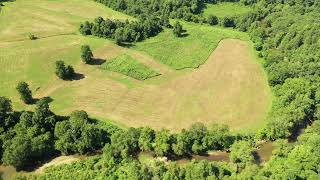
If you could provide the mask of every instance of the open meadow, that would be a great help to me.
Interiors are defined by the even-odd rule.
[[[320,41],[319,0],[296,1],[244,0],[49,0],[0,0],[0,179],[9,180],[78,179],[163,180],[253,179],[320,179]]]
[[[28,82],[36,98],[48,96],[52,98],[51,108],[55,113],[66,115],[77,109],[86,110],[89,115],[98,119],[111,121],[124,127],[131,127],[149,126],[157,129],[166,128],[176,131],[188,127],[195,122],[201,122],[205,124],[220,123],[227,124],[233,129],[255,129],[264,124],[264,120],[270,106],[270,92],[265,75],[254,53],[251,42],[246,34],[234,30],[191,23],[181,22],[186,32],[185,36],[180,38],[174,37],[171,29],[166,29],[157,36],[138,43],[133,43],[131,47],[127,48],[116,45],[110,40],[80,35],[77,28],[81,22],[100,16],[117,19],[134,19],[128,16],[91,1],[83,0],[58,1],[42,0],[33,0],[27,1],[17,0],[16,3],[5,3],[0,16],[0,64],[2,68],[0,72],[0,93],[11,98],[15,109],[33,109],[33,106],[26,106],[19,100],[15,87],[20,80]],[[63,81],[57,78],[54,73],[54,63],[58,59],[74,66],[77,73],[83,75],[80,79],[72,81]],[[86,43],[92,47],[95,58],[107,61],[94,65],[85,65],[80,60],[80,46]],[[143,81],[130,77],[130,70],[125,68],[109,71],[106,67],[110,61],[118,60],[123,62],[110,64],[113,68],[126,63],[137,64],[143,79],[150,78]],[[33,41],[27,39],[30,33],[34,34],[38,39]],[[3,21],[10,17],[11,21]]]

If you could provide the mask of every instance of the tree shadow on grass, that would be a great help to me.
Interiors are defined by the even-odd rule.
[[[70,81],[79,80],[86,78],[85,77],[85,75],[80,73],[76,73],[72,76],[72,80],[71,78]]]
[[[53,101],[53,99],[51,97],[47,96],[46,97],[38,98],[34,98],[32,99],[32,103],[30,104],[35,104],[41,100],[43,100],[47,102],[48,103],[54,102]]]
[[[94,58],[94,60],[93,58],[89,64],[92,65],[101,65],[105,63],[106,61],[106,60],[98,58]]]
[[[118,45],[122,47],[129,48],[135,47],[135,44],[131,43],[127,43],[123,42],[119,44]]]
[[[190,35],[187,33],[183,33],[183,35],[182,33],[180,37],[186,37]]]

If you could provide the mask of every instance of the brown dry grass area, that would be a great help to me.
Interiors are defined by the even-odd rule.
[[[115,74],[107,75],[99,69],[80,65],[81,72],[87,75],[85,79],[73,82],[71,85],[74,90],[72,95],[74,100],[74,107],[66,111],[71,111],[77,109],[81,109],[85,110],[95,117],[109,118],[127,126],[133,127],[148,126],[158,129],[167,128],[176,131],[189,127],[193,122],[201,122],[208,125],[215,123],[222,123],[227,124],[233,129],[252,129],[258,127],[262,124],[269,107],[270,94],[262,68],[255,60],[252,54],[252,47],[246,42],[240,40],[230,39],[222,41],[204,65],[187,73],[178,74],[178,71],[171,72],[171,76],[161,76],[149,81],[143,82],[132,80],[137,86],[129,88],[124,84],[107,78]],[[111,52],[103,55],[107,56],[112,52],[116,52],[111,49]],[[168,78],[164,82],[163,78]]]

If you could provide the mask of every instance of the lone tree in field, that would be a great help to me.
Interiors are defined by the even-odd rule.
[[[64,61],[56,61],[56,70],[55,72],[57,76],[61,79],[66,80],[71,80],[75,73],[73,67],[69,65],[67,66],[66,67]]]
[[[87,64],[91,64],[90,63],[93,59],[93,54],[89,46],[87,45],[83,45],[81,48],[81,57],[83,62]]]
[[[207,19],[208,24],[213,25],[217,25],[218,24],[218,20],[217,16],[213,15],[209,15],[209,17]]]
[[[20,95],[20,99],[25,103],[27,104],[31,104],[33,100],[32,95],[32,93],[30,89],[29,90],[29,85],[25,82],[19,82],[16,88]]]
[[[173,32],[176,37],[181,37],[183,32],[183,28],[182,25],[178,22],[176,22],[173,27]]]

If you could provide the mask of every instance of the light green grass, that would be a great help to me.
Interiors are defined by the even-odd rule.
[[[175,37],[173,34],[172,29],[166,29],[161,33],[157,36],[146,40],[142,42],[138,42],[134,48],[137,50],[144,51],[155,58],[157,60],[169,66],[174,69],[192,68],[196,68],[205,62],[218,44],[222,39],[229,38],[235,38],[239,39],[248,40],[248,36],[244,33],[229,29],[226,29],[218,27],[214,27],[207,25],[202,25],[194,23],[181,22],[181,23],[187,34],[186,37]]]
[[[106,63],[103,68],[107,70],[117,72],[131,77],[139,80],[143,80],[154,77],[160,75],[159,73],[149,68],[143,64],[134,59],[130,56],[126,54],[123,54],[111,60]]]
[[[18,0],[14,2],[6,3],[0,14],[0,95],[9,97],[13,101],[14,109],[19,110],[31,110],[34,106],[27,106],[21,102],[15,88],[19,80],[28,82],[37,99],[48,95],[54,100],[50,105],[54,113],[61,115],[66,115],[75,110],[86,110],[90,116],[102,120],[109,120],[122,126],[148,126],[158,129],[165,127],[177,131],[197,121],[208,123],[230,122],[230,127],[239,129],[235,124],[240,119],[245,119],[253,114],[252,109],[258,114],[256,105],[241,100],[233,93],[225,93],[228,88],[226,81],[220,80],[221,84],[212,81],[208,82],[212,71],[208,71],[208,76],[200,76],[201,87],[194,84],[199,76],[192,74],[202,69],[178,71],[171,69],[193,68],[205,63],[220,41],[225,38],[237,38],[245,40],[250,40],[246,34],[229,29],[191,23],[181,22],[189,35],[181,38],[174,37],[171,29],[167,29],[157,36],[135,44],[132,48],[128,49],[113,45],[111,41],[90,36],[84,37],[78,33],[79,24],[87,19],[91,21],[97,16],[126,19],[130,17],[111,10],[100,4],[90,0]],[[163,75],[143,81],[139,81],[123,75],[103,70],[98,66],[86,65],[81,62],[80,55],[80,49],[83,44],[89,44],[96,57],[108,60],[124,54],[128,54],[139,62],[150,67]],[[55,67],[54,63],[58,60],[63,60],[74,67],[77,73],[83,73],[86,78],[76,81],[61,81],[54,75]],[[259,88],[253,82],[253,86],[234,88],[245,94],[249,94],[249,100],[265,101],[264,97],[258,100],[265,88]],[[231,72],[238,69],[224,64],[218,70],[225,72]],[[32,42],[27,38],[30,32],[40,38]],[[228,117],[230,111],[235,111],[240,115],[233,119]],[[257,118],[257,122],[248,123],[245,127],[259,125],[262,121]],[[220,96],[231,97],[221,102],[215,102]],[[259,73],[242,78],[260,77]],[[217,119],[211,118],[212,110],[217,115]],[[254,97],[249,89],[260,94]],[[225,76],[217,77],[217,81]],[[217,95],[216,90],[223,93]],[[244,99],[248,96],[240,96]],[[207,114],[205,108],[209,109]]]
[[[105,18],[126,19],[131,19],[131,17],[107,8],[103,5],[90,0],[17,0],[13,2],[4,3],[5,5],[0,13],[0,42],[9,41],[24,40],[28,39],[28,35],[31,33],[38,37],[46,37],[55,36],[63,34],[73,34],[78,33],[79,24],[87,20],[91,21],[98,16],[101,16]]]
[[[130,19],[130,17],[112,10],[98,3],[88,0],[27,0],[17,0],[13,2],[7,2],[0,13],[0,66],[2,67],[0,71],[0,95],[11,98],[16,109],[32,108],[21,103],[15,88],[16,84],[20,81],[25,81],[29,84],[35,95],[37,89],[40,91],[45,87],[49,86],[56,79],[54,73],[54,62],[58,60],[63,60],[68,64],[75,66],[81,63],[80,58],[80,47],[84,44],[89,44],[94,50],[111,42],[107,40],[91,37],[84,37],[78,33],[79,24],[86,20],[92,20],[98,16],[122,19]],[[72,104],[70,99],[66,100],[62,94],[58,94],[53,103],[55,109],[61,109]],[[30,32],[40,39],[32,41],[28,38]],[[60,103],[55,102],[61,99]]]
[[[203,15],[205,16],[214,15],[220,18],[227,16],[235,16],[239,15],[244,14],[250,11],[250,7],[246,6],[243,5],[239,3],[227,2],[222,2],[224,3],[212,4],[206,4],[206,8],[203,11]]]

